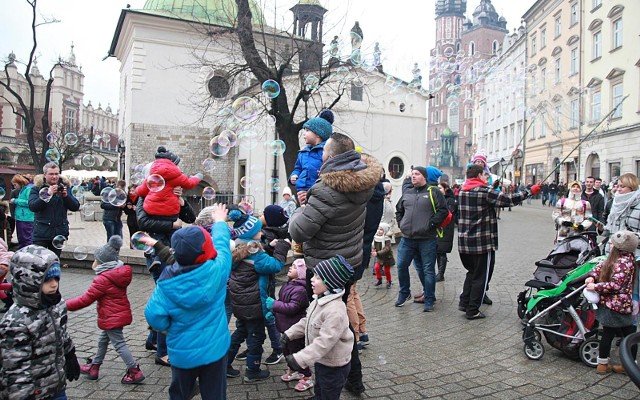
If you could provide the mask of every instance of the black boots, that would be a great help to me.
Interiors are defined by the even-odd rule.
[[[448,259],[447,258],[447,254],[445,253],[437,253],[437,262],[438,272],[436,276],[436,282],[440,282],[445,280],[444,276]]]

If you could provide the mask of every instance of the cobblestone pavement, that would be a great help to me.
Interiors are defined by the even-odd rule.
[[[366,391],[362,398],[389,399],[420,399],[431,398],[454,399],[509,399],[520,398],[540,400],[550,398],[583,399],[637,399],[640,391],[623,375],[597,375],[594,370],[578,362],[567,359],[545,342],[546,354],[541,361],[530,361],[524,356],[521,326],[516,314],[517,295],[534,270],[534,261],[545,257],[552,248],[553,229],[550,216],[552,209],[531,205],[503,211],[500,223],[500,249],[497,253],[496,269],[489,294],[494,302],[492,306],[483,306],[482,310],[488,316],[485,320],[467,321],[457,309],[457,299],[463,279],[463,272],[456,250],[451,255],[445,281],[437,284],[437,301],[434,313],[423,313],[421,305],[409,304],[401,308],[393,307],[398,288],[395,282],[392,289],[374,288],[372,277],[365,275],[359,286],[368,319],[367,324],[371,343],[362,355]],[[147,328],[143,314],[144,306],[154,286],[150,276],[136,274],[129,291],[134,314],[134,324],[125,330],[129,345],[147,378],[142,385],[126,386],[119,383],[126,367],[111,348],[97,381],[80,380],[69,384],[68,393],[71,399],[166,399],[171,369],[154,364],[154,354],[143,349]],[[283,363],[268,367],[273,377],[260,383],[248,384],[239,379],[229,379],[228,398],[235,399],[307,398],[310,392],[301,394],[293,391],[293,385],[281,382],[279,377],[287,367]],[[70,327],[80,358],[93,355],[98,330],[95,323],[95,306],[69,315]],[[104,242],[104,229],[100,223],[80,222],[79,216],[73,223],[68,248],[79,244],[93,246]],[[63,272],[61,289],[65,298],[76,296],[88,287],[93,277],[92,272],[71,268]],[[412,274],[413,294],[418,292],[417,278]],[[236,361],[234,365],[244,370],[242,363]],[[345,392],[342,399],[355,398]],[[266,341],[265,354],[271,354]],[[617,348],[612,356],[617,362]]]

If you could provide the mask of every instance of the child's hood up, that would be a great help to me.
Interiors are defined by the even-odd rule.
[[[20,305],[36,308],[40,307],[42,303],[41,294],[41,290],[47,271],[55,264],[59,264],[59,259],[54,253],[43,247],[35,245],[29,245],[17,251],[11,259],[10,270],[13,277],[12,284],[15,302]]]

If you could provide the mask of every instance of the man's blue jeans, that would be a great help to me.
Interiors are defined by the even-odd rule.
[[[121,220],[120,221],[108,220],[103,220],[103,224],[105,228],[107,236],[107,241],[109,240],[111,236],[116,235],[122,237],[123,224]]]
[[[423,285],[425,300],[425,306],[433,306],[435,299],[435,290],[436,282],[435,269],[437,250],[437,239],[414,239],[402,238],[398,246],[397,253],[397,259],[398,277],[400,288],[399,295],[399,299],[405,299],[411,295],[410,283],[409,266],[417,254],[421,263],[417,258],[415,264],[416,271]]]
[[[557,193],[550,193],[549,196],[549,204],[551,207],[555,207],[557,202]]]

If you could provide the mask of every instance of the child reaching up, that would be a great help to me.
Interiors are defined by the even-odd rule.
[[[376,262],[374,268],[377,280],[375,286],[382,286],[382,269],[384,269],[385,279],[386,277],[386,288],[390,289],[392,284],[391,273],[391,266],[395,265],[395,261],[391,247],[391,240],[388,235],[390,227],[387,223],[380,223],[379,227],[374,237],[373,246],[371,253],[372,256],[376,257]]]
[[[290,279],[280,288],[278,301],[270,297],[266,299],[266,307],[271,310],[275,316],[275,322],[278,330],[282,333],[305,317],[309,302],[306,291],[306,273],[307,269],[304,259],[296,259],[289,268],[287,276]],[[294,371],[289,368],[285,374],[281,376],[281,381],[288,382],[295,380],[299,380],[294,389],[301,392],[312,388],[314,385],[310,368],[304,368],[301,373]],[[305,342],[303,337],[289,341],[283,349],[285,356],[296,353],[305,347]]]
[[[136,361],[133,357],[126,344],[123,332],[123,327],[131,324],[133,320],[130,303],[127,296],[127,288],[132,280],[132,268],[119,260],[119,251],[123,243],[122,237],[113,234],[106,245],[99,247],[95,250],[95,258],[92,268],[97,274],[90,287],[83,295],[67,300],[66,304],[69,311],[76,311],[87,307],[97,301],[98,325],[101,332],[98,338],[98,349],[90,363],[81,366],[81,373],[87,376],[88,380],[98,380],[100,367],[105,357],[109,343],[115,348],[127,367],[126,372],[120,382],[124,384],[136,384],[142,382],[145,378]]]
[[[333,128],[334,114],[328,109],[321,112],[319,117],[309,119],[304,123],[302,131],[305,140],[306,146],[299,151],[295,166],[290,176],[289,181],[296,186],[299,203],[302,205],[306,203],[306,192],[311,188],[318,178],[320,168],[323,162],[322,160],[324,145],[333,132]]]
[[[164,187],[157,191],[151,191],[146,181],[135,189],[138,196],[145,197],[143,208],[146,213],[151,216],[170,217],[176,220],[180,211],[180,206],[178,198],[173,194],[174,188],[179,186],[186,190],[191,189],[197,186],[202,178],[201,174],[191,177],[184,175],[178,166],[181,160],[179,156],[169,151],[163,146],[159,146],[153,162],[150,169],[150,175],[160,175],[164,180]]]
[[[636,332],[633,320],[632,288],[635,275],[635,257],[634,253],[638,246],[638,238],[635,233],[628,231],[619,231],[610,236],[611,250],[606,260],[595,267],[589,274],[585,281],[587,290],[594,291],[600,295],[599,306],[596,312],[596,318],[604,328],[600,340],[597,370],[598,375],[612,372],[619,373],[626,373],[623,365],[609,365],[609,358],[612,341],[618,332],[624,337]],[[637,354],[637,346],[633,346],[632,351],[633,360]]]
[[[37,399],[66,399],[66,386],[65,377],[70,381],[77,380],[80,374],[80,367],[76,357],[74,344],[67,330],[67,311],[59,291],[61,272],[59,258],[51,251],[38,245],[28,245],[15,253],[11,260],[10,269],[15,302],[0,322],[0,349],[4,390],[0,397],[10,400]]]
[[[349,321],[345,304],[341,299],[344,293],[344,285],[353,277],[353,267],[340,255],[320,262],[314,267],[314,275],[311,282],[314,295],[314,299],[308,308],[306,316],[286,331],[282,336],[283,345],[287,345],[290,340],[305,338],[305,348],[285,358],[291,370],[301,372],[313,365],[315,369],[316,382],[314,387],[315,393],[315,398],[326,400],[339,400],[350,370],[351,353],[354,345],[354,336],[349,327]]]

